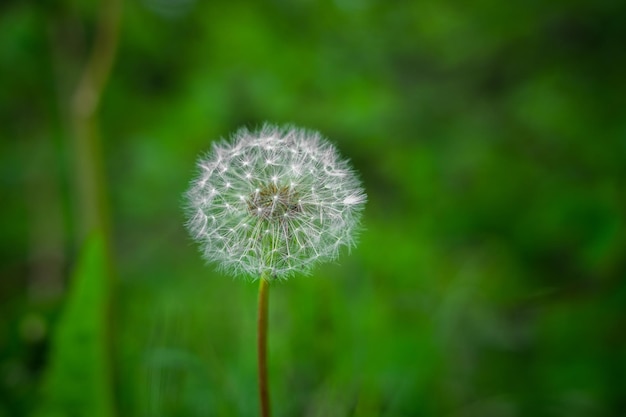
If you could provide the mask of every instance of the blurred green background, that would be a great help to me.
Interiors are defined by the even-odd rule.
[[[272,284],[270,299],[270,377],[274,416],[626,416],[626,3],[618,0],[499,2],[328,0],[267,1],[127,0],[118,11],[116,0],[100,3],[86,0],[35,1],[3,0],[0,9],[0,416],[251,416],[257,413],[255,332],[256,284],[220,275],[204,263],[183,227],[182,195],[195,172],[195,158],[242,125],[254,128],[265,122],[296,124],[323,132],[360,171],[369,199],[359,246],[334,264],[319,266],[312,275]],[[96,92],[90,90],[87,74],[95,74]]]

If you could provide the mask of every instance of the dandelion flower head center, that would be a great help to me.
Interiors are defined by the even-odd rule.
[[[273,183],[270,183],[257,189],[248,197],[248,208],[251,215],[270,221],[285,221],[286,218],[291,218],[302,212],[298,195],[295,189],[289,186],[281,186]]]

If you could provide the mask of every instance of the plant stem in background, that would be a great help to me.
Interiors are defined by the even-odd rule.
[[[100,326],[106,345],[101,353],[104,357],[97,358],[104,364],[102,373],[98,382],[110,397],[111,405],[109,416],[116,415],[114,384],[115,377],[114,372],[115,340],[112,327],[115,321],[112,307],[115,289],[114,280],[114,265],[112,251],[110,219],[108,203],[108,190],[105,172],[103,152],[98,123],[101,99],[107,85],[115,59],[119,40],[122,0],[100,0],[95,38],[83,70],[73,93],[70,97],[69,112],[73,151],[75,164],[76,192],[78,203],[78,241],[81,246],[87,237],[94,234],[102,236],[104,261],[103,266],[105,270],[100,277],[107,296],[103,303],[102,323],[94,323],[93,326]],[[88,413],[92,411],[83,410]]]
[[[105,238],[105,249],[109,250],[110,240],[107,195],[101,145],[98,128],[98,116],[101,98],[110,74],[115,58],[118,42],[121,13],[121,0],[102,0],[100,4],[95,40],[89,57],[71,99],[70,108],[70,120],[72,132],[79,206],[80,211],[79,242],[95,229],[101,230]]]
[[[264,274],[260,280],[259,288],[258,309],[258,336],[257,340],[258,354],[258,379],[259,387],[260,413],[261,417],[270,417],[270,406],[268,382],[267,361],[267,339],[268,317],[269,283],[267,278]]]

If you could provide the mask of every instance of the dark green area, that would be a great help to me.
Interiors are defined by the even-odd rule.
[[[197,156],[241,126],[291,123],[323,132],[361,174],[369,199],[359,246],[336,263],[317,267],[311,277],[298,277],[271,286],[269,355],[271,392],[275,416],[620,416],[626,413],[626,5],[619,0],[525,2],[385,1],[267,1],[133,0],[125,1],[116,61],[104,92],[99,119],[116,277],[106,285],[99,250],[80,237],[81,210],[67,105],[97,35],[97,2],[84,0],[40,1],[7,0],[0,9],[0,417],[29,416],[48,410],[55,416],[115,415],[120,416],[254,416],[257,412],[255,332],[256,284],[220,275],[204,263],[184,230],[183,194],[193,176]]]

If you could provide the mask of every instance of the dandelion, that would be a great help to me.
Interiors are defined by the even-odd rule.
[[[208,261],[217,263],[224,272],[260,279],[258,325],[259,377],[261,416],[269,416],[269,396],[267,390],[266,346],[268,291],[268,280],[275,278],[287,278],[297,273],[309,273],[316,263],[336,259],[342,247],[351,248],[354,244],[366,196],[359,180],[347,161],[341,158],[333,145],[316,132],[290,126],[280,127],[266,124],[260,130],[250,131],[244,128],[236,132],[230,140],[216,143],[208,154],[198,162],[199,174],[187,193],[188,227],[191,234],[200,244],[203,255]]]
[[[256,279],[262,276],[286,278],[297,272],[307,273],[316,262],[335,259],[342,247],[352,247],[355,242],[355,234],[366,197],[358,179],[346,160],[341,159],[334,147],[316,132],[290,127],[282,128],[266,124],[260,131],[239,130],[230,142],[217,142],[206,157],[199,160],[200,173],[187,194],[189,215],[188,227],[193,237],[200,242],[204,257],[209,261],[218,263],[221,269],[235,275],[246,275]]]

